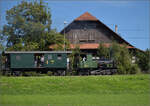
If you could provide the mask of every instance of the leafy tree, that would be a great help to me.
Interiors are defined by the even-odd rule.
[[[22,1],[20,5],[15,6],[6,12],[6,19],[8,23],[3,27],[3,36],[4,34],[7,38],[7,44],[8,50],[43,50],[48,49],[48,45],[49,45],[53,44],[62,40],[61,37],[59,38],[60,35],[50,28],[51,26],[51,15],[49,10],[46,6],[42,1],[38,2],[37,1],[31,2]]]
[[[107,49],[103,43],[100,43],[98,48],[97,55],[101,58],[105,58],[105,59],[110,57],[110,51],[108,47]]]
[[[111,48],[112,58],[115,62],[117,66],[118,72],[116,73],[121,74],[134,74],[138,72],[139,70],[140,69],[136,66],[138,65],[132,64],[131,55],[130,55],[128,50],[126,46],[127,45],[124,45],[120,46],[119,44],[115,43],[113,43]]]
[[[0,46],[0,51],[2,51],[3,47],[1,43]]]
[[[51,32],[52,37],[55,45],[53,46],[54,48],[53,49],[57,51],[58,50],[64,50],[64,41],[65,39],[65,50],[70,49],[70,44],[68,40],[63,38],[65,37],[63,36],[65,35],[61,35],[59,32],[58,34],[55,30]],[[51,39],[51,38],[49,35],[50,39]],[[49,46],[48,44],[47,46]]]
[[[78,45],[76,45],[76,46],[73,50],[71,55],[70,56],[71,63],[71,67],[74,72],[74,74],[76,74],[75,71],[76,72],[79,65],[80,57],[80,53],[81,53],[80,49]]]
[[[148,48],[145,52],[137,51],[136,53],[137,61],[136,62],[139,66],[143,72],[148,72],[149,71],[150,73],[150,51]]]
[[[0,54],[2,52],[4,48],[2,44],[0,42]]]
[[[0,52],[2,52],[4,48],[3,43],[4,43],[3,34],[2,36],[2,31],[0,29]]]

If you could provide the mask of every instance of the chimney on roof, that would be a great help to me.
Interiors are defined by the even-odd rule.
[[[118,27],[119,26],[115,25],[115,31],[117,34]]]

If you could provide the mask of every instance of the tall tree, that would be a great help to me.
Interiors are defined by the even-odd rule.
[[[110,51],[108,47],[107,49],[103,43],[100,43],[98,48],[97,55],[101,58],[105,58],[105,59],[110,57]]]
[[[3,34],[2,36],[2,31],[0,29],[0,52],[2,52],[4,48],[3,43],[4,43]]]
[[[137,65],[132,63],[132,59],[130,54],[126,46],[127,45],[120,45],[116,43],[113,43],[111,48],[112,58],[114,60],[116,64],[118,72],[117,70],[118,75],[119,74],[134,74],[138,72],[139,70],[138,66]]]
[[[144,52],[138,51],[136,53],[137,61],[136,62],[139,66],[143,72],[149,72],[150,74],[150,49],[148,49]]]
[[[46,45],[55,43],[54,40],[55,36],[51,35],[51,15],[49,9],[47,9],[47,7],[42,1],[38,2],[37,1],[31,2],[22,1],[20,5],[15,6],[6,12],[6,19],[8,23],[3,27],[3,36],[4,34],[7,38],[7,47],[11,50],[24,50],[28,49],[35,50],[44,50]]]
[[[48,42],[50,38],[51,39],[52,37],[55,45],[53,45],[53,49],[57,51],[58,50],[64,50],[64,46],[65,48],[65,50],[70,49],[70,43],[67,39],[64,39],[64,35],[62,35],[59,33],[58,33],[54,30],[52,30],[50,34],[51,36],[50,35],[48,40],[47,38]],[[51,45],[47,43],[48,45],[46,46],[48,46]],[[65,43],[65,47],[64,44],[64,42]],[[63,41],[65,40],[65,42]],[[47,47],[47,48],[48,48],[49,47]]]
[[[79,46],[77,44],[73,50],[72,49],[72,54],[70,56],[71,63],[71,67],[75,73],[76,75],[77,73],[76,74],[78,67],[79,69],[80,56],[81,52]]]

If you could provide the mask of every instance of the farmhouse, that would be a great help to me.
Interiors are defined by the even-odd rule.
[[[76,47],[76,45],[78,45],[81,51],[84,52],[96,53],[97,50],[100,42],[104,43],[104,45],[109,48],[114,41],[120,44],[120,45],[125,44],[127,45],[127,49],[128,47],[131,51],[132,50],[136,48],[133,46],[125,40],[115,32],[112,30],[107,26],[95,17],[90,14],[91,13],[86,12],[85,13],[78,17],[74,20],[60,32],[63,35],[65,35],[65,38],[68,39],[71,44],[70,43],[70,48],[72,49]],[[52,46],[49,47],[52,48]]]

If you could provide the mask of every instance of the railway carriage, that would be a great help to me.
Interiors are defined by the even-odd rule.
[[[65,71],[67,68],[67,55],[73,52],[69,51],[5,51],[4,53],[6,57],[5,66],[6,71],[10,72],[11,74],[16,73],[18,73],[26,71],[34,71],[44,73],[48,73],[46,72],[50,71],[54,73],[52,74],[65,75]],[[45,60],[41,61],[43,57],[43,59]]]

